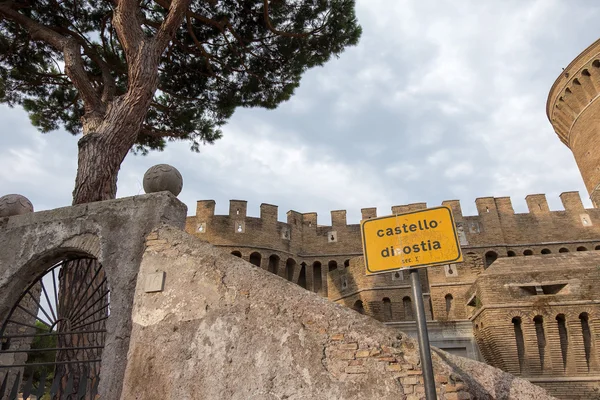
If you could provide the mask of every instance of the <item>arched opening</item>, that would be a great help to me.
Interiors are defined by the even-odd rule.
[[[292,281],[293,279],[294,274],[294,270],[296,263],[296,261],[294,259],[290,258],[288,258],[286,262],[286,278],[288,281]]]
[[[508,257],[515,257],[516,255],[517,254],[513,251],[508,251],[507,254]]]
[[[556,319],[558,328],[560,345],[562,358],[563,369],[566,369],[567,365],[568,346],[569,346],[567,326],[566,323],[566,319],[564,314],[557,314]]]
[[[308,265],[304,262],[300,263],[301,267],[298,280],[298,285],[304,288],[305,289],[307,288],[306,281],[306,265]]]
[[[391,300],[387,297],[382,299],[383,305],[383,321],[392,321],[393,317],[392,312],[392,307]]]
[[[95,399],[100,378],[100,367],[106,336],[106,323],[110,313],[110,292],[105,271],[101,264],[93,257],[83,256],[54,263],[35,278],[21,293],[5,321],[0,327],[0,339],[2,355],[9,355],[3,360],[12,360],[0,367],[0,396],[27,392],[41,399],[54,386],[57,399],[73,394],[67,382],[78,392]]]
[[[591,352],[592,349],[591,332],[589,324],[589,317],[588,313],[584,312],[579,315],[579,320],[580,318],[583,340],[584,348],[587,368],[589,373],[590,368]]]
[[[275,255],[271,255],[269,258],[268,269],[269,272],[276,274],[278,274],[278,272],[280,260],[279,256]]]
[[[412,302],[410,297],[406,296],[403,299],[404,320],[412,320],[414,319],[413,314]]]
[[[559,251],[559,253],[568,253],[569,251],[569,249],[562,247],[564,248],[560,248]]]
[[[249,258],[249,262],[254,265],[258,267],[262,266],[261,265],[261,261],[262,257],[260,253],[256,252],[252,252]]]
[[[360,300],[356,300],[353,306],[353,308],[354,310],[361,314],[365,314],[364,306],[362,301]]]
[[[498,258],[498,254],[496,252],[492,251],[489,251],[485,253],[485,269],[486,269]]]
[[[316,293],[320,293],[322,289],[322,267],[320,262],[316,260],[313,264],[313,286],[314,290]]]
[[[231,255],[241,258],[242,256],[241,252],[237,251],[233,251],[232,250]]]
[[[523,335],[522,326],[522,321],[520,317],[513,317],[512,321],[516,343],[517,353],[519,364],[519,374],[524,372],[525,348],[524,339]]]
[[[547,254],[551,254],[551,250],[549,249],[542,249],[541,252],[541,254],[545,255]]]
[[[347,258],[344,262],[344,267],[347,268],[348,268],[350,264],[350,260],[348,259]]]
[[[535,327],[538,349],[540,360],[540,366],[542,371],[544,371],[546,341],[544,327],[543,322],[543,318],[540,314],[533,319]]]
[[[328,268],[329,272],[330,272],[337,269],[337,262],[334,260],[330,260],[328,264]]]
[[[575,250],[580,251],[587,251],[587,248],[583,246],[580,246]]]
[[[528,249],[524,251],[523,254],[525,256],[529,256],[533,255],[533,251],[529,249]]]
[[[596,245],[598,246],[595,246],[595,250],[600,250],[600,245]]]
[[[453,305],[453,298],[452,294],[447,294],[445,297],[446,312],[446,316],[449,317],[451,316]]]

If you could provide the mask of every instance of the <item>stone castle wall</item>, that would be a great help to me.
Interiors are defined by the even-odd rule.
[[[554,84],[549,94],[547,105],[547,115],[561,141],[571,149],[592,200],[597,207],[600,203],[600,153],[594,150],[600,143],[600,137],[597,133],[597,127],[600,120],[600,101],[598,101],[600,92],[600,40],[598,40],[576,57],[563,71]]]
[[[597,293],[600,282],[600,252],[586,252],[571,254],[556,254],[499,260],[481,275],[469,292],[469,316],[474,325],[474,334],[481,352],[488,363],[518,376],[525,377],[545,388],[558,398],[600,398],[600,364],[597,351],[600,328],[600,304]]]
[[[408,276],[395,277],[391,274],[366,278],[355,276],[355,284],[336,294],[335,289],[328,286],[327,273],[349,265],[351,258],[362,255],[360,224],[347,224],[345,210],[331,211],[332,226],[319,226],[316,213],[287,212],[287,222],[277,221],[277,206],[261,204],[259,218],[247,216],[247,202],[238,200],[231,200],[229,215],[215,215],[215,201],[198,201],[196,215],[187,218],[186,231],[230,252],[234,252],[254,264],[334,300],[358,290],[377,289],[380,303],[385,298],[391,299],[393,314],[402,318],[402,300],[409,291]],[[453,212],[465,258],[465,262],[432,269],[422,273],[423,290],[431,299],[430,313],[433,319],[467,319],[464,297],[468,288],[485,268],[499,257],[518,256],[600,249],[600,209],[585,209],[577,192],[568,192],[561,195],[564,211],[550,211],[544,194],[526,196],[529,213],[515,213],[509,197],[496,198],[490,197],[476,199],[478,216],[463,216],[460,201],[443,201]],[[427,208],[425,202],[392,207],[392,214]],[[362,219],[377,217],[377,209],[365,207],[362,211]],[[373,315],[382,320],[386,318],[374,304],[364,306],[373,309]],[[452,297],[453,306],[447,309],[447,295]],[[382,292],[389,286],[391,293]]]

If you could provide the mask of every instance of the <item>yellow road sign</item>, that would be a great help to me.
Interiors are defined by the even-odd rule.
[[[367,275],[412,267],[422,267],[459,262],[463,260],[452,214],[450,208],[442,206],[434,208],[402,214],[370,219],[361,221],[361,230]]]

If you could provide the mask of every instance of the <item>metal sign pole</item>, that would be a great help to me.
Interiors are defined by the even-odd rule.
[[[427,400],[437,400],[432,362],[430,346],[427,329],[425,311],[421,287],[418,269],[410,268],[410,273],[413,297],[415,302],[416,317],[418,338],[422,371],[423,375],[425,392]]]

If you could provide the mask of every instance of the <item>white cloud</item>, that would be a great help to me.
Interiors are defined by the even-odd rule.
[[[170,144],[166,151],[143,157],[128,156],[119,175],[119,196],[140,194],[143,172],[154,163],[171,163],[181,170],[186,184],[180,197],[194,213],[196,199],[217,199],[217,211],[226,212],[228,198],[248,199],[255,216],[260,202],[279,203],[281,218],[288,209],[319,212],[321,224],[328,220],[329,209],[348,209],[348,221],[358,221],[362,207],[378,206],[384,215],[391,205],[425,201],[434,206],[445,199],[461,198],[465,214],[474,212],[473,202],[476,197],[510,195],[517,206],[527,193],[546,192],[551,206],[559,209],[558,193],[570,190],[585,190],[570,151],[558,140],[545,116],[546,95],[562,67],[598,37],[595,20],[600,16],[600,4],[580,0],[567,3],[556,0],[450,1],[428,0],[358,0],[357,14],[364,31],[362,42],[321,68],[308,71],[294,97],[276,110],[239,110],[224,129],[224,139],[194,155],[185,143]],[[21,192],[31,198],[38,209],[69,205],[76,166],[76,139],[61,131],[44,136],[32,129],[22,111],[1,108],[0,120],[6,128],[0,135],[0,193]]]

